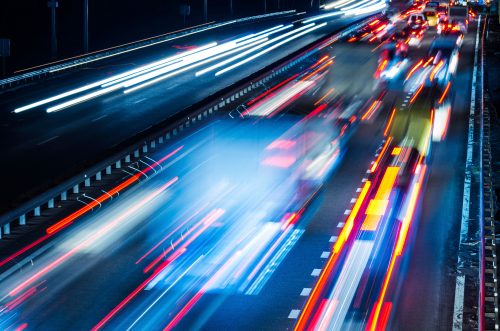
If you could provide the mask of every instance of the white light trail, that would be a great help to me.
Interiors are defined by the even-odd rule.
[[[227,64],[254,52],[255,51],[260,49],[279,40],[283,39],[298,32],[309,28],[315,25],[314,23],[301,27],[291,31],[272,39],[260,45],[248,50],[228,59],[218,63],[217,64],[197,72],[196,71],[196,76],[199,76],[216,69],[226,65]]]
[[[307,34],[324,26],[328,24],[327,23],[323,23],[319,25],[318,25],[306,30],[292,36],[258,53],[244,59],[244,60],[234,64],[219,71],[214,75],[218,76],[229,71],[246,63],[269,52],[274,49],[299,37],[303,35]]]
[[[98,87],[107,83],[133,74],[144,70],[152,66],[155,66],[161,63],[169,62],[194,53],[199,52],[203,50],[208,49],[217,45],[218,44],[214,42],[208,44],[186,52],[155,62],[151,64],[127,71],[123,73],[89,84],[83,86],[45,99],[15,109],[14,112],[18,113],[43,105],[89,90]]]

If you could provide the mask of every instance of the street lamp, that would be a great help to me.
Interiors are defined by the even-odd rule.
[[[56,24],[56,9],[58,6],[58,1],[56,0],[49,0],[48,3],[48,7],[50,8],[51,12],[51,55],[52,59],[56,58],[57,56],[57,45]]]
[[[204,15],[204,21],[205,23],[208,22],[208,15],[207,0],[204,0],[204,11],[203,9]]]
[[[89,49],[89,39],[88,12],[88,0],[84,0],[84,24],[83,39],[83,43],[84,53],[88,53]]]

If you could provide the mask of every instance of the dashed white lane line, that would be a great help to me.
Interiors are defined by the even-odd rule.
[[[347,209],[344,211],[344,215],[349,215],[351,212],[351,210]]]
[[[364,184],[367,180],[367,178],[363,178],[362,181]]]
[[[47,143],[58,138],[60,136],[55,136],[53,137],[52,137],[41,142],[36,145],[39,146]]]
[[[134,102],[134,104],[137,104],[141,102],[146,100],[148,98],[144,98],[140,99]]]
[[[357,188],[356,191],[358,193],[362,191],[362,188]]]
[[[288,316],[289,319],[297,319],[300,313],[300,310],[296,309],[295,309],[291,310],[291,311]]]
[[[352,198],[350,201],[351,204],[355,203],[357,200],[356,198]]]
[[[345,222],[340,222],[337,224],[337,228],[342,228],[345,224]]]
[[[328,241],[331,243],[333,243],[337,241],[338,237],[339,236],[331,236],[330,240]]]
[[[311,271],[311,276],[312,276],[316,277],[320,275],[321,271],[321,269],[313,269],[312,273]]]
[[[309,293],[310,295],[312,289],[310,288],[303,288],[300,294],[302,296],[309,296]]]
[[[92,120],[91,122],[95,122],[108,116],[108,114],[103,114],[105,115],[102,115]]]
[[[320,257],[324,259],[328,258],[330,256],[330,252],[326,251],[322,252],[322,253]]]

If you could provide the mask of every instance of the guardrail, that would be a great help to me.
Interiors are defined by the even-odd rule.
[[[296,13],[295,9],[294,10],[284,11],[242,18],[223,22],[203,24],[198,26],[148,38],[134,42],[121,45],[90,53],[32,68],[37,70],[24,69],[27,72],[0,80],[0,90],[4,90],[13,86],[44,77],[63,71],[114,56],[130,52],[147,47],[155,45],[197,33],[229,25],[234,24],[280,16]]]
[[[483,223],[481,238],[482,243],[481,252],[481,271],[482,275],[480,284],[482,291],[480,302],[480,315],[480,321],[483,321],[482,330],[498,330],[499,326],[498,309],[498,289],[497,268],[495,218],[495,206],[492,173],[492,159],[490,139],[490,118],[489,97],[488,93],[484,94],[484,56],[485,52],[484,45],[484,39],[488,17],[485,17],[485,26],[481,34],[480,71],[481,100],[480,103],[481,115],[480,154],[480,176],[481,186],[480,193],[481,207],[480,216]]]
[[[257,72],[248,79],[232,84],[223,90],[188,108],[171,119],[167,119],[115,147],[117,151],[111,156],[101,161],[44,193],[0,216],[0,239],[5,235],[9,235],[11,231],[11,224],[16,221],[20,225],[25,225],[28,216],[41,216],[42,209],[51,209],[55,207],[56,200],[63,201],[67,200],[69,193],[78,193],[82,187],[89,187],[93,181],[101,181],[104,175],[110,175],[113,169],[119,169],[125,164],[131,163],[133,158],[137,158],[175,138],[192,126],[205,121],[219,112],[228,108],[226,107],[257,88],[266,88],[266,83],[299,64],[316,52],[330,45],[337,40],[359,29],[378,15],[371,15],[328,37],[293,53],[287,57]]]

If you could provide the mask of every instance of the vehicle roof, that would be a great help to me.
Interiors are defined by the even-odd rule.
[[[444,36],[439,38],[438,38],[433,41],[430,47],[432,49],[454,49],[456,46],[456,37],[452,37]]]

